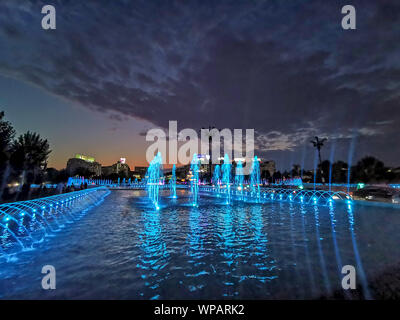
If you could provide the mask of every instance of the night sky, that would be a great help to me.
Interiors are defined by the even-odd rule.
[[[374,155],[389,165],[400,166],[400,4],[399,0],[347,1],[256,0],[208,1],[99,1],[52,1],[0,0],[0,107],[19,132],[35,130],[50,141],[52,150],[49,166],[65,167],[67,159],[77,153],[92,155],[104,165],[112,164],[121,157],[127,157],[129,166],[144,165],[146,144],[144,133],[153,127],[168,127],[168,120],[178,120],[179,130],[188,127],[195,129],[211,125],[221,128],[252,128],[256,130],[256,155],[276,161],[278,169],[285,169],[296,163],[311,167],[315,156],[309,140],[316,135],[329,138],[321,157],[348,160],[350,150],[354,150],[353,162],[365,155]],[[53,4],[57,10],[57,29],[46,31],[41,28],[41,9],[44,4]],[[341,26],[341,7],[347,4],[355,5],[357,12],[357,30],[343,30]]]

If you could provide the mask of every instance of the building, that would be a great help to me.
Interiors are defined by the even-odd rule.
[[[135,174],[140,176],[140,178],[144,178],[146,174],[148,167],[135,166]]]
[[[186,180],[188,177],[190,170],[190,164],[182,166],[179,167],[176,167],[176,175],[177,179],[182,180]]]
[[[101,164],[95,161],[95,158],[86,156],[80,154],[76,154],[74,158],[68,159],[66,169],[68,175],[71,176],[79,175],[86,176],[101,176],[102,170]]]
[[[108,176],[114,174],[121,176],[123,176],[127,178],[130,177],[130,173],[131,173],[130,168],[127,163],[126,165],[126,160],[125,158],[121,158],[118,162],[110,166],[106,166],[102,167],[102,176]]]

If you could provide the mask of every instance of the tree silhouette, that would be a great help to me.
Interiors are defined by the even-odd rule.
[[[332,182],[341,183],[343,183],[347,181],[348,168],[348,164],[346,162],[340,161],[338,161],[332,164]]]
[[[5,114],[4,111],[0,112],[0,163],[3,164],[4,159],[9,158],[9,154],[11,143],[12,140],[15,134],[15,131],[10,122],[4,120],[4,118]]]
[[[318,166],[319,169],[321,173],[321,181],[329,181],[329,173],[331,165],[330,161],[328,160],[323,160]]]
[[[290,173],[290,174],[292,178],[296,177],[300,177],[301,175],[301,166],[297,164],[294,164]]]
[[[316,135],[315,137],[312,141],[311,139],[310,141],[317,150],[318,152],[319,164],[321,164],[321,149],[326,141],[327,141],[327,138],[325,138],[319,139]]]
[[[29,132],[28,132],[18,137],[13,143],[11,149],[12,152],[11,161],[14,168],[18,173],[22,173],[21,180],[21,185],[28,184],[28,186],[36,180],[38,174],[42,172],[46,169],[48,157],[51,151],[49,148],[49,144],[47,140],[41,138],[39,134]]]
[[[10,122],[4,120],[5,114],[3,110],[0,114],[0,176],[1,174],[0,183],[0,200],[1,200],[4,189],[11,171],[9,163],[10,159],[10,154],[11,142],[15,135],[15,131]]]
[[[317,150],[318,153],[319,165],[321,167],[322,160],[321,159],[321,149],[323,146],[325,141],[327,141],[327,139],[325,138],[320,139],[319,137],[315,136],[316,137],[312,140],[310,140],[310,141]],[[321,168],[321,172],[322,182],[325,183],[324,174]]]
[[[382,180],[384,180],[386,169],[383,162],[371,156],[363,157],[352,169],[353,175],[353,181],[365,182],[365,183]]]

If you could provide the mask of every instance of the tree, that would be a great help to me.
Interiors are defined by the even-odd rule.
[[[282,174],[282,178],[283,178],[287,179],[290,178],[290,171],[289,173],[286,169]]]
[[[329,174],[330,170],[333,170],[330,167],[330,162],[329,160],[325,160],[321,162],[318,167],[321,173],[321,181],[329,181]]]
[[[348,168],[348,164],[342,161],[338,161],[332,164],[332,182],[339,183],[343,183],[347,182],[347,176]]]
[[[28,132],[18,137],[13,143],[11,149],[12,154],[11,157],[11,162],[13,167],[21,176],[21,184],[23,185],[27,184],[29,189],[29,185],[36,180],[39,174],[43,173],[47,166],[47,160],[51,151],[47,140],[41,138],[39,134],[29,132]]]
[[[387,170],[385,167],[383,162],[371,156],[368,156],[363,158],[352,168],[353,176],[354,181],[367,183],[381,180],[385,178],[385,173]]]
[[[67,181],[69,177],[69,175],[67,173],[66,169],[63,169],[58,172],[57,179],[53,182],[59,183],[61,182],[62,183]]]
[[[15,132],[15,131],[10,122],[4,120],[4,118],[5,114],[4,111],[0,112],[0,164],[4,164],[4,162],[9,160],[9,153],[11,145],[12,139],[14,138]]]
[[[282,179],[282,175],[280,171],[276,171],[273,175],[273,181],[274,183],[277,179],[278,180]]]
[[[57,180],[59,172],[57,169],[53,168],[47,168],[45,172],[45,181],[48,182],[54,183]]]
[[[270,181],[271,177],[271,175],[269,171],[270,170],[263,170],[261,176],[261,178],[266,180]]]
[[[0,176],[1,174],[0,183],[0,200],[2,197],[3,191],[7,182],[8,178],[10,174],[10,167],[9,163],[10,159],[10,153],[11,143],[15,135],[15,131],[10,122],[4,120],[5,114],[3,110],[0,114]]]
[[[47,168],[45,172],[45,181],[50,183],[55,184],[65,182],[68,180],[69,176],[66,171],[66,169],[56,170],[58,169],[52,168]]]
[[[323,138],[321,139],[316,136],[315,137],[312,141],[311,139],[310,141],[316,149],[318,153],[319,165],[320,167],[322,162],[321,159],[321,150],[326,140],[327,142],[327,138]],[[324,177],[324,173],[321,169],[322,182],[324,183],[325,181]]]
[[[317,150],[318,154],[319,162],[320,165],[321,163],[321,149],[326,141],[327,141],[327,138],[325,138],[319,139],[316,135],[315,137],[312,141],[311,139],[310,141]]]
[[[79,167],[75,169],[73,173],[74,176],[78,176],[88,178],[92,178],[94,175],[94,173],[90,170],[87,168],[81,167]]]
[[[292,178],[296,177],[300,177],[301,175],[301,166],[297,164],[294,164],[291,171],[291,176]]]

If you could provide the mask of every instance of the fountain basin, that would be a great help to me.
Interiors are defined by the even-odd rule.
[[[247,203],[243,201],[232,201],[231,205],[224,205],[224,198],[218,198],[204,192],[197,207],[189,206],[191,196],[188,190],[177,189],[177,199],[171,199],[169,189],[160,191],[161,210],[156,211],[145,190],[126,190],[112,191],[100,206],[94,207],[76,223],[68,226],[30,251],[22,252],[13,260],[0,259],[0,298],[45,299],[49,298],[104,299],[266,299],[311,299],[330,296],[341,287],[341,266],[349,264],[357,267],[357,288],[361,287],[377,274],[400,261],[398,226],[400,222],[398,210],[386,207],[379,208],[336,202],[332,206],[284,201],[271,201],[264,203]],[[40,289],[41,267],[51,263],[57,270],[57,289],[51,292]],[[375,292],[368,292],[373,298]]]

